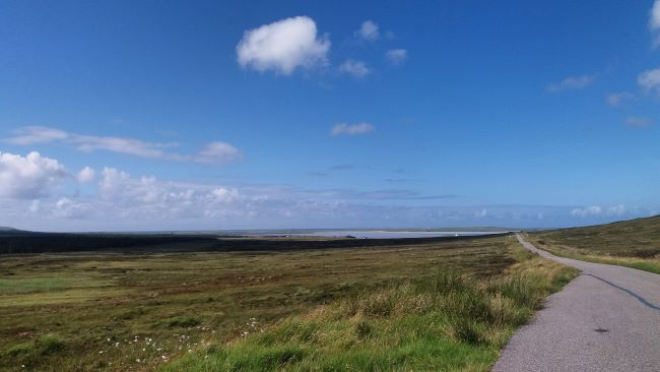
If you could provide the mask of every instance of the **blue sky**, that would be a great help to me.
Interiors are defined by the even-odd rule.
[[[266,2],[177,1],[49,2],[0,2],[0,225],[43,230],[134,230],[193,229],[492,226],[543,227],[584,225],[659,213],[660,160],[658,118],[660,111],[660,6],[650,1],[562,1],[547,2],[515,1],[394,2],[304,1]]]

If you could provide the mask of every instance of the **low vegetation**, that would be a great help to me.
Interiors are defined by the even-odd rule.
[[[253,329],[228,345],[215,344],[183,357],[166,367],[164,371],[272,371],[276,370],[309,371],[487,371],[498,357],[498,352],[505,344],[516,328],[528,321],[535,311],[541,307],[547,295],[559,289],[576,275],[576,271],[522,252],[521,248],[511,247],[511,253],[519,260],[499,275],[479,278],[453,271],[439,271],[432,275],[414,279],[391,280],[371,290],[318,307],[302,315],[290,317],[266,329]]]
[[[156,254],[61,254],[2,256],[0,270],[0,370],[81,371],[149,371],[154,370],[181,371],[233,370],[248,371],[292,370],[488,370],[515,328],[526,322],[547,296],[575,277],[576,271],[538,257],[521,248],[512,236],[477,239],[451,240],[423,240],[413,243],[353,248],[271,252]]]
[[[528,237],[534,244],[557,255],[594,262],[626,266],[660,274],[660,216],[655,216],[603,225],[532,233]]]

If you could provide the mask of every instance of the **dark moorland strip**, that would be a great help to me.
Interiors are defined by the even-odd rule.
[[[116,252],[121,253],[174,252],[223,252],[276,251],[293,251],[307,249],[326,249],[359,248],[389,246],[411,246],[439,242],[449,242],[470,239],[483,239],[504,234],[491,234],[472,237],[465,236],[453,237],[380,239],[362,239],[340,238],[336,239],[318,238],[319,239],[265,237],[261,238],[228,236],[155,234],[151,235],[131,234],[68,234],[58,233],[0,232],[0,254],[66,253],[73,252]]]

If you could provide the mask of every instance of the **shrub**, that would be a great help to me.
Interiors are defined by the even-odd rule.
[[[22,356],[27,355],[33,352],[33,348],[31,344],[27,343],[20,343],[22,344],[17,344],[12,346],[7,350],[7,354],[11,357],[18,357]]]
[[[58,335],[54,334],[48,334],[43,336],[36,340],[35,345],[39,352],[39,353],[43,355],[58,352],[65,348],[65,343]]]

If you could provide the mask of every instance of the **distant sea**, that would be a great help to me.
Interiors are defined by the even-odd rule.
[[[437,237],[462,236],[475,236],[500,233],[504,233],[507,231],[408,231],[370,230],[321,230],[317,231],[294,232],[286,233],[276,233],[264,231],[247,233],[246,235],[259,236],[288,236],[331,237],[345,237],[349,236],[357,238],[383,239],[398,238],[414,238]]]

